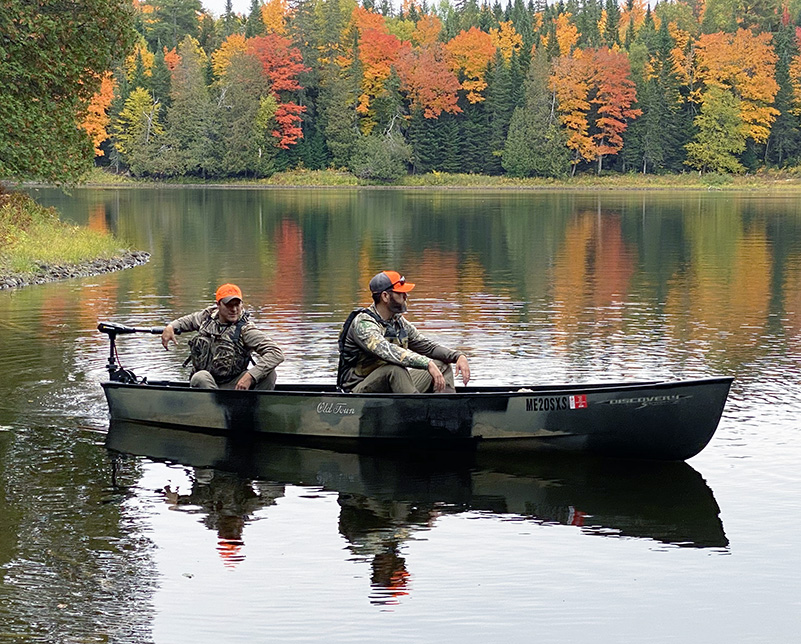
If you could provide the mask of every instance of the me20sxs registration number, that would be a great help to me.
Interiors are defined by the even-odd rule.
[[[587,408],[588,405],[586,395],[581,394],[577,395],[553,396],[532,397],[526,399],[526,411],[552,411],[582,409]]]

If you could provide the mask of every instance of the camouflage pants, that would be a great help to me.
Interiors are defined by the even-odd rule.
[[[408,369],[398,365],[386,364],[376,369],[352,389],[352,393],[426,393],[432,391],[433,383],[433,378],[427,370],[417,369]],[[454,378],[451,366],[438,360],[433,360],[445,378],[446,384],[446,391],[454,391]]]
[[[245,372],[245,371],[226,383],[218,384],[209,371],[202,370],[194,373],[190,380],[190,387],[196,388],[215,389],[234,389],[236,384]],[[266,376],[251,389],[258,390],[270,390],[274,389],[277,377],[274,369],[266,374]]]

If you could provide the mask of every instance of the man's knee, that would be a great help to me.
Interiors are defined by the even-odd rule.
[[[262,391],[267,390],[274,390],[277,378],[277,375],[274,369],[267,373],[264,378],[257,383],[253,389]]]
[[[398,365],[387,365],[383,368],[386,369],[386,377],[392,392],[405,393],[414,388],[408,369]]]
[[[190,387],[196,388],[215,389],[219,388],[215,380],[209,371],[201,370],[192,375],[190,382]]]

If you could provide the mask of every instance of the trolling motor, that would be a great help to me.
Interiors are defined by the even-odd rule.
[[[130,370],[122,368],[119,364],[118,356],[116,348],[116,335],[139,333],[145,333],[159,335],[163,332],[164,327],[139,328],[108,322],[100,322],[97,327],[99,331],[108,335],[110,342],[110,348],[108,361],[106,367],[111,381],[119,382],[127,384],[136,384],[138,381],[136,375]]]

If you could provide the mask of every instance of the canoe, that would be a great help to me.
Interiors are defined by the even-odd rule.
[[[138,330],[102,322],[99,329],[110,336],[109,381],[102,383],[112,420],[123,420],[189,430],[222,433],[256,433],[283,440],[358,449],[393,449],[400,445],[424,446],[429,449],[478,449],[486,451],[555,450],[588,452],[614,456],[666,460],[685,460],[699,453],[709,442],[718,426],[733,378],[713,377],[690,380],[547,385],[467,386],[447,394],[344,394],[331,384],[279,384],[274,391],[203,390],[189,388],[186,382],[141,379],[116,367],[114,341],[116,334]],[[155,327],[144,332],[161,332]]]
[[[720,517],[720,509],[709,486],[695,469],[685,462],[628,461],[578,454],[541,453],[495,454],[479,451],[467,452],[393,451],[389,453],[356,453],[291,445],[257,434],[223,435],[192,432],[123,421],[112,421],[105,442],[117,459],[115,472],[124,478],[128,454],[204,469],[202,479],[210,485],[229,485],[249,489],[253,480],[271,484],[269,489],[281,489],[283,485],[307,486],[337,494],[341,512],[338,522],[341,530],[351,538],[365,533],[365,527],[379,535],[396,535],[431,528],[436,517],[446,514],[476,513],[544,525],[570,525],[591,536],[644,538],[681,547],[704,548],[725,548],[729,545]],[[252,495],[218,492],[218,497],[251,499]]]
[[[396,443],[425,444],[433,448],[584,451],[615,456],[683,461],[697,454],[708,444],[718,425],[732,380],[729,376],[682,381],[525,386],[521,387],[463,387],[453,394],[345,394],[326,384],[284,384],[271,391],[204,390],[190,388],[184,383],[157,380],[144,383],[104,382],[103,386],[112,419],[223,433],[255,432],[278,438],[377,448],[392,448]]]

